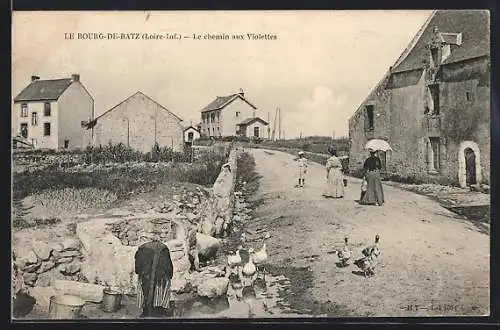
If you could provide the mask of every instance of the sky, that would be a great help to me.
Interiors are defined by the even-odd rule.
[[[65,78],[76,72],[95,100],[95,115],[99,115],[138,91],[143,92],[183,119],[185,125],[200,122],[200,110],[217,96],[225,96],[243,90],[248,100],[259,108],[257,115],[265,120],[270,118],[272,128],[276,107],[281,108],[282,128],[285,138],[316,135],[341,137],[348,135],[348,119],[403,51],[432,11],[379,11],[321,11],[155,12],[14,12],[12,27],[12,91],[13,97],[29,84],[32,74],[44,79]],[[179,34],[183,36],[224,34],[229,35],[250,33],[275,35],[277,40],[195,40],[191,38],[160,40],[85,40],[77,38],[78,33],[115,33]],[[65,39],[71,33],[75,33],[75,39]]]

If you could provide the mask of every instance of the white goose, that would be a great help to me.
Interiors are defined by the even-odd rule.
[[[239,246],[234,255],[229,255],[227,256],[227,260],[228,266],[232,268],[236,268],[237,270],[238,271],[242,261],[242,259],[240,255],[240,252],[241,246]]]
[[[252,259],[252,257],[249,257],[249,261],[244,265],[241,271],[241,281],[243,285],[243,287],[253,285],[254,279],[255,281],[257,269]]]
[[[264,280],[265,278],[265,272],[266,272],[265,268],[263,264],[267,261],[268,257],[267,251],[266,249],[266,245],[264,242],[263,246],[260,251],[255,252],[252,247],[249,250],[250,255],[257,268],[257,272],[260,273],[264,274]]]

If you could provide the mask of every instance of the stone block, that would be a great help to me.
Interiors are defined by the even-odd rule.
[[[98,303],[102,302],[104,286],[100,285],[86,283],[73,281],[63,280],[54,280],[54,288],[58,294],[63,294],[74,295],[79,297],[86,301],[91,302]]]
[[[204,281],[197,287],[197,292],[199,296],[210,298],[220,297],[226,295],[228,289],[229,283],[229,279],[222,277],[216,278],[211,278]]]
[[[52,287],[48,286],[49,287],[46,287],[37,286],[30,289],[29,293],[36,301],[34,308],[36,310],[46,313],[48,313],[49,310],[50,300],[51,297],[57,295],[57,291]]]

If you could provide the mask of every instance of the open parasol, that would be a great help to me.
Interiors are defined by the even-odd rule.
[[[372,139],[367,142],[365,146],[365,149],[370,150],[370,149],[376,151],[380,150],[385,152],[392,149],[390,146],[387,141],[379,139]]]

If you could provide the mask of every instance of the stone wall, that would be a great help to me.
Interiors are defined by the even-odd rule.
[[[231,222],[234,202],[234,190],[236,181],[237,161],[237,156],[239,152],[237,149],[233,149],[229,155],[228,161],[222,168],[220,173],[213,186],[210,200],[207,202],[212,204],[212,208],[208,205],[206,215],[202,220],[201,227],[199,231],[204,234],[216,237],[221,237],[224,233],[225,229],[227,229]]]
[[[167,201],[162,205],[156,205],[149,213],[131,215],[117,218],[97,218],[77,225],[77,234],[83,246],[85,260],[82,266],[82,273],[89,282],[118,288],[126,293],[135,294],[137,277],[134,270],[134,257],[137,250],[137,245],[124,244],[124,240],[132,239],[125,237],[117,237],[110,228],[128,220],[138,220],[142,221],[159,220],[171,223],[172,234],[164,237],[163,242],[169,247],[174,268],[172,291],[177,292],[182,292],[191,278],[189,272],[191,267],[190,254],[194,251],[201,256],[213,254],[220,244],[219,240],[214,237],[222,237],[231,223],[233,209],[237,151],[233,150],[230,154],[228,163],[224,165],[219,176],[207,195],[191,193],[188,197],[174,196],[174,201]],[[189,238],[192,232],[196,232],[195,247]],[[137,233],[134,233],[134,240],[138,240]]]
[[[83,256],[80,241],[74,237],[60,240],[56,242],[50,242],[34,240],[30,242],[18,242],[13,244],[13,250],[15,258],[15,263],[20,275],[24,280],[24,284],[29,287],[38,286],[50,286],[55,279],[63,279],[74,280],[79,279]]]
[[[360,172],[364,160],[368,156],[364,146],[370,138],[387,139],[394,151],[386,153],[386,168],[388,177],[433,183],[457,184],[464,179],[459,179],[459,166],[463,152],[459,147],[464,142],[470,141],[476,143],[480,151],[481,180],[489,183],[490,161],[490,106],[489,59],[484,57],[442,66],[442,79],[440,83],[440,116],[431,118],[424,113],[425,83],[423,70],[416,70],[393,74],[388,99],[384,104],[378,96],[370,95],[349,120],[350,152],[350,172],[355,173]],[[431,161],[429,136],[440,136],[440,167],[438,171],[429,171]],[[366,130],[364,107],[370,104],[375,105],[374,130],[370,132]],[[430,134],[426,125],[428,120],[438,122],[437,133]],[[457,116],[462,116],[455,126]]]

